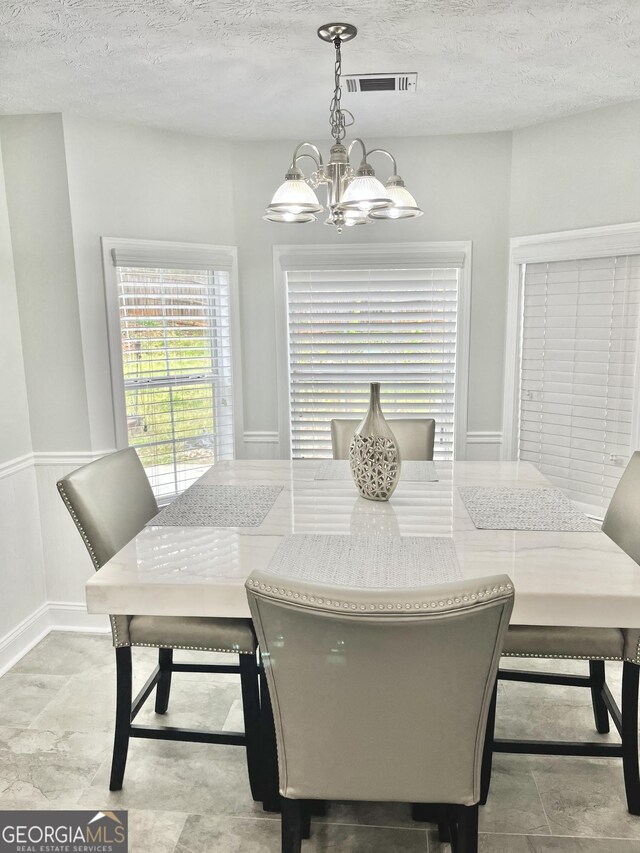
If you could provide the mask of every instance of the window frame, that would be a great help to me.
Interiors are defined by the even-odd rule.
[[[454,441],[454,460],[465,460],[466,454],[470,328],[472,241],[443,241],[437,242],[394,243],[354,243],[338,245],[318,244],[274,245],[273,254],[275,298],[279,455],[284,458],[291,457],[290,428],[291,417],[289,393],[289,336],[286,285],[286,273],[290,270],[341,270],[398,268],[415,269],[437,266],[455,266],[459,268],[459,291],[458,296]]]
[[[234,428],[233,433],[234,459],[243,445],[243,407],[237,263],[237,247],[230,246],[122,238],[101,237],[104,281],[114,426],[117,450],[129,447],[127,423],[118,293],[117,269],[114,257],[126,259],[129,266],[148,266],[162,268],[196,268],[227,272],[229,277],[230,315],[230,334],[231,348]]]
[[[509,275],[506,316],[504,395],[503,404],[503,431],[502,460],[515,461],[518,457],[519,415],[521,364],[524,279],[521,268],[528,263],[540,263],[600,258],[627,255],[640,255],[640,221],[616,225],[594,227],[511,238],[510,243]],[[640,439],[640,390],[636,389],[634,398],[631,431],[631,447],[638,447]],[[636,363],[636,375],[640,375],[640,350],[639,346]]]

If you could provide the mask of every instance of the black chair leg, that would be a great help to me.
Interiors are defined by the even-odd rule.
[[[279,791],[279,779],[277,749],[273,714],[266,676],[263,667],[260,671],[260,732],[264,779],[264,787],[263,810],[271,812],[279,812],[281,807],[281,799]]]
[[[282,812],[281,816],[282,836],[282,853],[301,853],[302,831],[302,801],[289,799],[282,797]]]
[[[640,667],[636,664],[625,661],[623,665],[622,700],[622,743],[624,779],[628,810],[631,814],[640,815],[640,782],[638,748],[638,699]]]
[[[312,803],[309,801],[303,801],[302,808],[301,838],[305,839],[309,839],[311,834],[311,823]]]
[[[255,654],[239,654],[239,661],[243,711],[246,742],[246,755],[249,780],[252,796],[255,801],[260,801],[264,799],[265,786],[260,733],[260,701],[258,679],[258,667]]]
[[[173,653],[173,649],[169,648],[160,648],[158,662],[161,674],[156,688],[155,711],[158,714],[165,714],[167,710],[169,701],[172,675]]]
[[[610,732],[609,714],[605,703],[602,697],[602,692],[605,682],[605,662],[602,660],[590,660],[589,665],[591,697],[596,730],[601,734]]]
[[[497,679],[493,691],[488,715],[481,769],[481,792],[480,805],[486,805],[490,787],[492,767],[495,725],[497,694]]]
[[[456,853],[477,853],[478,849],[478,806],[457,806],[457,826]]]
[[[131,724],[132,686],[132,670],[131,647],[116,648],[116,665],[117,687],[116,714],[114,743],[109,790],[114,791],[121,790],[126,765]]]
[[[445,843],[450,843],[453,851],[455,849],[455,829],[451,817],[451,809],[446,805],[437,805],[437,812],[438,841]]]

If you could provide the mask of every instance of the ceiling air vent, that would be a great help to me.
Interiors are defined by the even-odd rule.
[[[346,89],[348,93],[382,91],[415,92],[417,85],[417,73],[414,72],[410,73],[382,74],[358,74],[344,75],[343,78],[346,84]]]

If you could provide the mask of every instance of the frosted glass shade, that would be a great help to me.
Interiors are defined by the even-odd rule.
[[[276,191],[270,204],[267,209],[267,214],[274,213],[288,213],[294,215],[321,212],[322,208],[313,189],[302,179],[287,179]]]
[[[388,191],[379,180],[372,175],[355,176],[347,186],[343,198],[337,206],[339,210],[359,210],[366,213],[371,210],[390,206],[392,202]]]
[[[386,192],[391,199],[393,203],[390,207],[371,211],[370,216],[376,219],[400,219],[420,216],[424,213],[417,205],[415,199],[405,186],[387,186]]]

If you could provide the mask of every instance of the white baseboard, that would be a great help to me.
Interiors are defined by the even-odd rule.
[[[41,606],[6,635],[0,639],[0,676],[10,669],[39,642],[53,630],[58,631],[108,634],[111,630],[108,615],[87,614],[85,603],[77,602],[45,602]]]
[[[46,602],[21,622],[10,632],[0,639],[0,677],[14,665],[32,648],[50,632],[50,618],[48,605]]]
[[[88,614],[84,602],[48,602],[50,618],[50,629],[60,631],[96,633],[110,633],[111,629],[108,616],[100,614]]]

